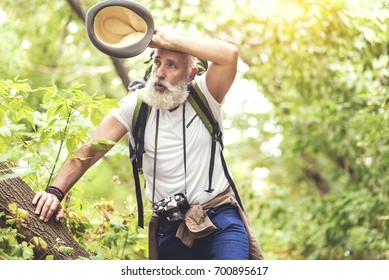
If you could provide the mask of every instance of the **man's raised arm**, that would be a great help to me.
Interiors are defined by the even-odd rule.
[[[182,35],[167,33],[157,30],[156,31],[149,46],[153,48],[158,48],[185,53],[210,62],[206,75],[206,80],[207,86],[210,92],[217,101],[221,103],[231,86],[235,78],[237,70],[238,50],[236,46],[227,42],[217,39],[194,36]]]

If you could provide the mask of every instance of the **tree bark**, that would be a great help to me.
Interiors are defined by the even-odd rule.
[[[34,247],[34,259],[45,259],[46,256],[51,255],[57,260],[72,260],[80,258],[89,258],[88,252],[75,241],[67,227],[60,222],[56,222],[54,218],[50,219],[47,223],[39,220],[39,216],[34,213],[35,209],[32,200],[35,194],[29,186],[19,177],[10,176],[11,178],[0,180],[0,212],[7,214],[0,219],[0,227],[10,227],[6,223],[6,216],[14,218],[19,217],[11,205],[16,204],[17,208],[27,211],[28,215],[23,218],[21,222],[12,224],[28,243],[35,237],[39,237],[47,244],[47,248],[39,248],[39,246]],[[6,164],[0,162],[0,176],[7,174],[13,175]],[[74,248],[73,252],[69,253],[59,252],[58,247],[63,246]]]

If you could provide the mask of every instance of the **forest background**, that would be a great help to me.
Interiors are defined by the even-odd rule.
[[[258,240],[267,259],[389,259],[389,130],[387,126],[389,115],[389,2],[381,0],[179,0],[139,1],[151,11],[157,27],[176,32],[215,37],[235,44],[240,50],[239,74],[225,102],[225,154],[249,215]],[[93,0],[72,1],[6,0],[0,3],[0,162],[14,162],[18,167],[13,169],[35,192],[45,188],[66,158],[85,141],[104,115],[126,94],[128,83],[143,76],[150,50],[130,59],[113,60],[96,49],[87,38],[84,22],[75,11],[75,6],[86,10],[99,1]],[[96,259],[147,259],[147,230],[137,228],[136,204],[127,144],[125,138],[77,183],[63,203],[67,212],[66,224],[78,242]],[[26,254],[34,245],[20,242],[10,223],[8,228],[0,229],[0,258],[5,259],[30,259],[34,253]],[[146,206],[146,216],[150,215],[150,207]]]

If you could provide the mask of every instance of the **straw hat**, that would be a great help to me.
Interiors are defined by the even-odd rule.
[[[96,48],[108,55],[119,58],[127,58],[135,56],[143,52],[149,44],[152,38],[154,31],[154,24],[152,16],[146,8],[137,2],[126,0],[105,0],[95,5],[88,10],[86,18],[86,27],[89,38]]]

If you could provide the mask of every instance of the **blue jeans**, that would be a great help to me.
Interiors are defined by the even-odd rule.
[[[246,260],[249,256],[249,249],[247,233],[242,220],[237,209],[233,205],[226,204],[218,207],[209,209],[206,213],[217,228],[217,229],[207,236],[196,240],[191,248],[187,247],[175,236],[179,223],[173,224],[166,220],[160,219],[158,225],[158,231],[157,238],[159,259],[166,260],[202,260],[206,259],[217,260]]]

